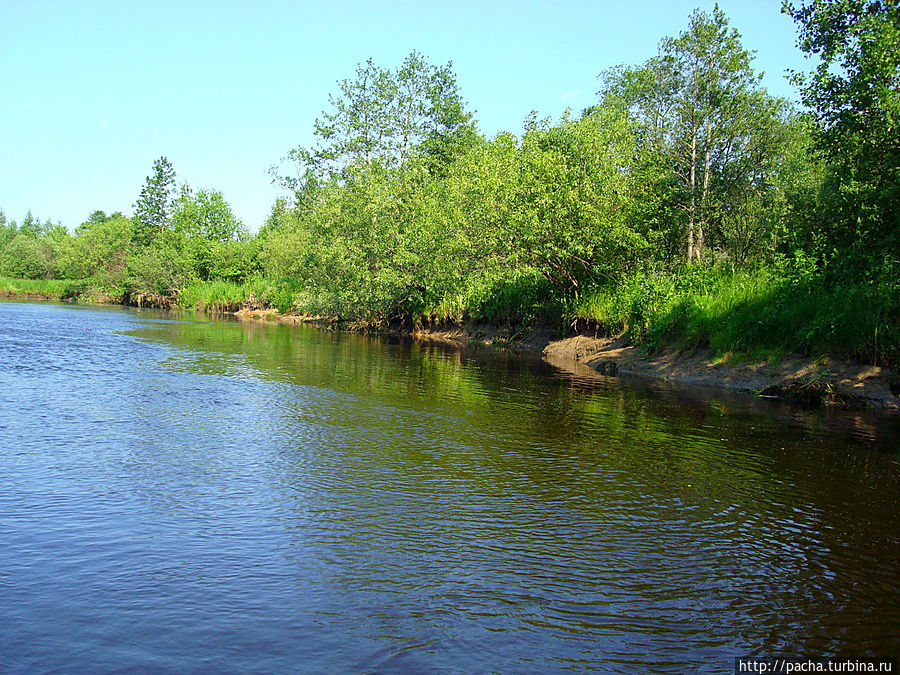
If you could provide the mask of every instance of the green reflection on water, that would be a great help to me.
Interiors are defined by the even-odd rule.
[[[740,611],[754,627],[772,626],[771,646],[793,644],[821,650],[846,644],[892,646],[896,640],[859,621],[862,616],[878,617],[879,626],[899,618],[894,565],[900,551],[896,525],[900,513],[896,418],[871,414],[812,411],[735,396],[560,372],[536,360],[501,354],[449,349],[286,325],[225,322],[151,323],[130,334],[180,348],[161,364],[165,369],[312,388],[329,396],[302,396],[287,390],[285,426],[318,424],[341,430],[342,446],[331,447],[334,470],[358,490],[395,485],[380,495],[387,508],[420,508],[451,526],[466,518],[507,523],[493,531],[495,546],[547,552],[548,519],[557,521],[549,534],[600,573],[599,584],[614,568],[596,557],[626,555],[624,575],[643,567],[647,583],[670,570],[676,585],[680,559],[708,559],[707,581],[691,575],[687,598],[728,586],[719,607],[714,601],[705,611]],[[646,598],[671,598],[672,587],[648,585],[642,592]],[[427,494],[458,494],[452,504],[428,504]],[[872,593],[865,583],[873,578],[891,593]]]

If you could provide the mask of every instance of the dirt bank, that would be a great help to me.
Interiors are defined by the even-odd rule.
[[[686,353],[671,349],[649,357],[624,337],[602,338],[583,335],[558,339],[550,329],[529,330],[476,324],[436,327],[363,326],[339,323],[318,317],[282,315],[276,311],[244,309],[236,313],[240,319],[322,324],[342,329],[405,336],[421,342],[466,347],[492,347],[539,353],[550,364],[563,370],[584,372],[584,366],[605,377],[635,376],[679,383],[721,387],[754,395],[804,403],[851,407],[868,407],[900,411],[900,378],[888,368],[823,358],[815,359],[792,356],[775,363],[757,362],[727,363],[714,358],[705,350]]]
[[[685,354],[672,349],[649,357],[621,336],[611,339],[578,336],[550,342],[543,350],[544,359],[562,369],[573,363],[584,364],[605,375],[634,375],[690,384],[712,385],[763,396],[806,403],[817,403],[847,407],[869,407],[900,410],[900,388],[892,371],[882,367],[823,358],[815,359],[792,356],[775,363],[757,362],[725,363],[712,357],[706,350]]]

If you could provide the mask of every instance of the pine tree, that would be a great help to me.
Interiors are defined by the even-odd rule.
[[[165,156],[154,161],[152,175],[147,177],[139,198],[134,206],[134,242],[140,245],[149,245],[159,233],[168,227],[173,202],[175,195],[175,172],[173,166]]]

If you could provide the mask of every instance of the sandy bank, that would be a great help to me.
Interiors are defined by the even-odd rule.
[[[888,368],[825,358],[813,359],[793,355],[776,363],[757,362],[722,363],[703,350],[687,354],[670,349],[653,356],[644,356],[638,347],[630,344],[621,336],[611,339],[576,336],[549,343],[543,350],[544,359],[562,369],[573,363],[587,365],[603,375],[634,375],[690,384],[712,385],[763,396],[808,403],[818,403],[848,407],[869,407],[900,410],[900,389],[895,374]]]
[[[419,327],[414,329],[391,327],[381,329],[343,324],[308,316],[282,315],[275,311],[243,309],[235,314],[241,319],[323,324],[338,326],[342,329],[381,332],[409,337],[422,342],[463,347],[492,347],[539,353],[548,362],[561,370],[584,372],[585,365],[602,377],[644,377],[691,385],[715,386],[759,396],[799,402],[847,407],[867,407],[900,411],[900,378],[888,368],[825,358],[814,359],[793,355],[776,363],[756,362],[728,363],[715,359],[705,350],[686,353],[671,349],[649,357],[624,337],[602,338],[582,335],[558,339],[550,329],[528,330],[473,324],[435,328]]]

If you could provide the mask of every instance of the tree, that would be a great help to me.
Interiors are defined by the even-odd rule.
[[[172,203],[175,196],[175,172],[169,160],[164,156],[154,161],[152,175],[147,177],[139,198],[134,206],[134,242],[140,245],[148,245],[164,230],[169,226]]]
[[[32,279],[51,278],[53,269],[52,251],[50,243],[46,239],[19,231],[0,251],[0,275],[16,278]]]
[[[515,216],[515,249],[523,253],[527,262],[541,273],[562,296],[578,295],[588,285],[597,281],[615,279],[627,274],[637,252],[647,247],[643,237],[624,220],[624,207],[630,199],[631,178],[627,170],[634,153],[633,138],[624,112],[614,107],[601,107],[584,119],[573,122],[563,122],[546,130],[536,129],[526,134],[519,155],[519,171]]]
[[[7,217],[3,210],[0,208],[0,247],[4,246],[16,236],[18,229],[15,222],[8,222]]]
[[[39,237],[43,232],[43,228],[39,219],[34,217],[31,209],[29,209],[26,214],[19,228],[20,233],[35,237]]]
[[[826,181],[824,235],[828,250],[870,261],[879,254],[897,260],[900,255],[900,7],[896,0],[808,0],[798,5],[786,1],[782,9],[798,23],[800,29],[799,46],[809,56],[818,57],[818,63],[811,74],[794,74],[794,80],[800,86],[803,102],[812,110],[817,122],[817,147],[830,165]]]
[[[321,117],[315,121],[315,134],[325,143],[318,153],[322,158],[341,166],[358,161],[368,164],[375,159],[388,160],[393,152],[392,142],[395,135],[397,121],[392,109],[396,94],[397,86],[390,72],[374,64],[371,58],[364,64],[357,65],[355,80],[344,79],[339,83],[340,95],[328,95],[332,110],[323,112]]]
[[[751,68],[752,53],[743,48],[737,31],[730,28],[723,12],[716,6],[712,14],[697,10],[691,15],[689,29],[675,38],[666,38],[660,43],[659,54],[640,67],[615,69],[606,73],[605,87],[599,93],[608,104],[624,105],[630,112],[638,128],[638,147],[645,165],[664,164],[677,180],[676,203],[684,215],[684,245],[688,262],[700,261],[713,229],[729,211],[741,207],[741,202],[765,191],[769,173],[766,169],[777,152],[775,131],[786,108],[786,103],[768,96],[759,86],[760,77]],[[653,179],[668,190],[669,183],[658,176]]]
[[[273,166],[274,180],[294,193],[298,202],[308,206],[313,203],[317,192],[329,179],[343,176],[351,167],[376,163],[388,168],[405,166],[414,156],[421,157],[431,173],[440,173],[477,135],[471,113],[466,110],[450,63],[440,67],[430,65],[420,53],[413,51],[396,71],[381,68],[370,59],[357,67],[355,80],[345,79],[338,83],[339,94],[329,96],[330,107],[316,120],[314,133],[318,140],[315,147],[299,147],[292,149],[284,159],[293,164],[296,170],[294,176],[279,176]]]
[[[100,280],[108,280],[124,270],[127,250],[132,240],[132,222],[118,211],[108,216],[102,210],[95,210],[87,220],[75,228],[75,233],[68,246],[61,250],[59,258],[59,266],[65,278],[75,279],[91,277]]]
[[[464,148],[469,147],[477,135],[472,114],[468,112],[460,93],[451,63],[441,66],[430,66],[419,52],[413,51],[406,59],[396,75],[397,86],[396,111],[399,150],[397,160],[401,166],[410,156],[415,148],[420,150],[431,173],[442,173],[450,163]]]
[[[186,184],[181,187],[180,196],[173,202],[171,221],[173,228],[189,237],[198,237],[209,241],[226,242],[240,237],[244,232],[242,224],[234,215],[229,205],[220,191],[201,189],[194,193],[190,186]]]

